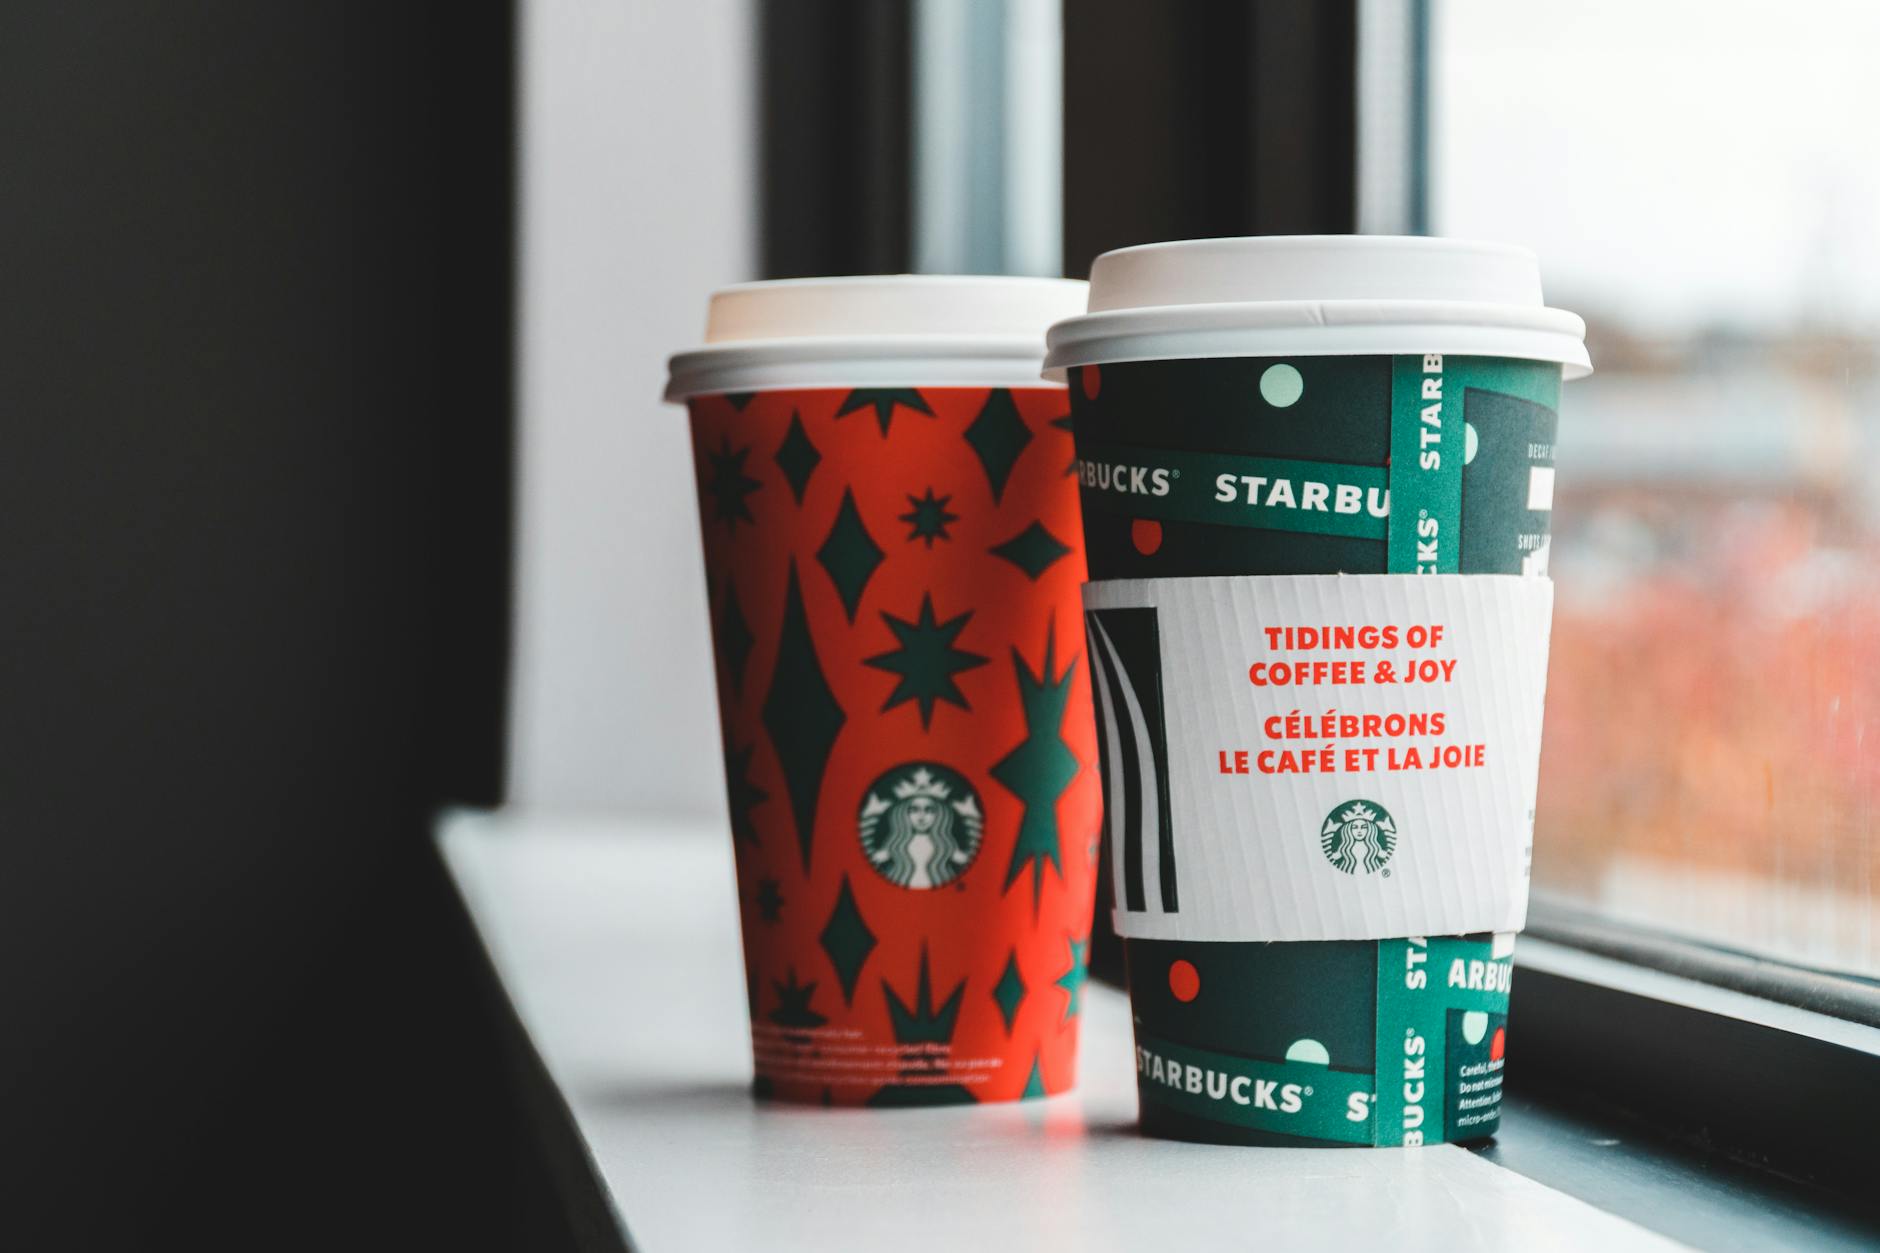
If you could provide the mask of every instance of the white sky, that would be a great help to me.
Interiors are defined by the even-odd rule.
[[[1772,331],[1799,323],[1862,331],[1880,330],[1880,0],[1436,0],[1433,36],[1433,228],[1440,234],[1521,242],[1539,251],[1550,303],[1625,320],[1641,331],[1671,333],[1718,323]]]

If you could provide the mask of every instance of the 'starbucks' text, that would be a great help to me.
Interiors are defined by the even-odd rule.
[[[1139,1075],[1193,1095],[1204,1095],[1214,1100],[1227,1100],[1239,1105],[1285,1113],[1297,1113],[1303,1106],[1304,1089],[1301,1084],[1258,1079],[1242,1074],[1234,1074],[1166,1059],[1139,1045],[1136,1050]]]
[[[1363,488],[1356,484],[1269,476],[1223,473],[1216,476],[1214,500],[1226,504],[1237,503],[1271,509],[1279,508],[1313,512],[1353,515],[1364,513],[1377,518],[1388,518],[1390,497],[1388,488]]]

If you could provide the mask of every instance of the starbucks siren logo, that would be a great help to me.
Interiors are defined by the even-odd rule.
[[[984,823],[978,797],[964,777],[947,766],[916,761],[896,767],[879,778],[864,796],[858,824],[861,845],[873,868],[892,883],[905,888],[929,889],[951,882],[967,869],[979,850]]]
[[[1347,874],[1380,872],[1394,855],[1398,836],[1392,817],[1382,806],[1372,801],[1357,800],[1337,806],[1326,818],[1320,834],[1322,852],[1331,865]]]

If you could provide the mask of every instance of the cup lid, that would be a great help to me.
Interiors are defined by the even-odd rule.
[[[1581,318],[1543,303],[1538,260],[1530,250],[1505,244],[1423,237],[1361,236],[1275,236],[1194,240],[1137,246],[1104,253],[1093,263],[1088,313],[1056,324],[1050,331],[1046,369],[1059,378],[1069,366],[1114,361],[1194,357],[1293,355],[1363,355],[1438,352],[1558,361],[1571,379],[1591,372]]]
[[[773,280],[734,285],[712,293],[703,346],[671,357],[665,398],[677,402],[694,395],[773,388],[831,386],[1049,386],[1040,376],[1046,327],[1085,309],[1087,285],[1078,280],[992,276],[890,275]]]

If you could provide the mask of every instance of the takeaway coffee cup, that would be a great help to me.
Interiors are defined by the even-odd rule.
[[[1072,1085],[1094,887],[1099,791],[1079,592],[1085,573],[1065,387],[1040,380],[1044,328],[1084,306],[1083,283],[1052,280],[896,276],[767,282],[728,288],[712,296],[705,347],[673,357],[667,398],[687,403],[693,437],[759,1096],[813,1103],[899,1105],[1003,1100],[1062,1092]]]
[[[1085,595],[1118,931],[1127,955],[1143,1128],[1155,1135],[1233,1143],[1405,1145],[1486,1137],[1498,1126],[1513,942],[1525,916],[1551,595],[1547,572],[1556,418],[1561,380],[1589,372],[1580,318],[1543,306],[1536,259],[1522,249],[1430,239],[1328,237],[1207,240],[1124,249],[1096,260],[1088,313],[1053,327],[1047,366],[1070,381],[1091,583]]]

